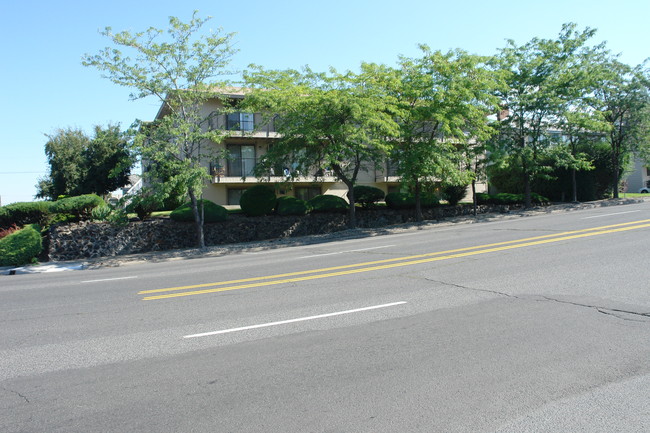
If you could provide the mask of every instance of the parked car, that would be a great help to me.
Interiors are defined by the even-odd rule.
[[[638,190],[639,193],[650,193],[650,187],[644,187]]]

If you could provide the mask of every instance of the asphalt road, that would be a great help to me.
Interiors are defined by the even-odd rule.
[[[407,231],[402,233],[206,258],[135,264],[82,271],[0,277],[0,432],[620,432],[650,432],[650,201],[638,204]]]

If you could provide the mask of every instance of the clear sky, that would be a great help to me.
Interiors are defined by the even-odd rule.
[[[393,65],[399,54],[416,57],[418,44],[425,43],[435,50],[460,48],[475,54],[492,55],[511,38],[521,45],[534,37],[555,38],[565,22],[598,29],[594,42],[607,41],[612,52],[621,53],[623,62],[635,65],[650,57],[650,0],[605,0],[489,1],[467,0],[455,2],[430,0],[333,0],[318,2],[285,0],[236,2],[219,0],[182,1],[116,0],[101,2],[70,0],[0,0],[0,198],[3,205],[18,201],[32,201],[38,179],[46,174],[48,167],[44,152],[46,137],[58,128],[75,127],[91,133],[93,125],[115,123],[127,128],[135,119],[152,120],[159,105],[155,100],[129,101],[129,91],[103,79],[98,71],[81,65],[81,56],[86,53],[95,54],[109,43],[98,31],[107,26],[120,30],[140,31],[150,27],[166,28],[169,15],[187,21],[195,8],[203,16],[212,16],[211,27],[237,33],[236,40],[239,51],[233,62],[233,67],[241,69],[252,63],[275,69],[298,68],[307,64],[315,70],[325,70],[329,67],[356,70],[362,61]]]

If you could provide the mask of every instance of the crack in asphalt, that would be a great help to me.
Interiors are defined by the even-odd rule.
[[[20,393],[20,392],[2,387],[0,387],[2,390],[10,393],[15,394],[22,398],[26,403],[30,403],[29,399],[25,396]]]
[[[572,305],[580,307],[593,309],[602,314],[626,321],[637,322],[643,322],[645,323],[650,322],[650,312],[644,313],[633,311],[587,304],[558,299],[547,296],[539,296],[542,298],[537,301],[546,301]],[[424,277],[425,280],[444,285],[472,291],[495,294],[496,295],[517,299],[531,299],[531,297],[522,297],[499,291],[484,289],[474,288],[453,283],[433,279]],[[638,318],[625,317],[625,315],[637,316]]]

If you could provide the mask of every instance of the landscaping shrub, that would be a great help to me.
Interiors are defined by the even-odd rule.
[[[91,219],[94,221],[106,221],[110,215],[113,210],[110,206],[109,206],[105,204],[96,207],[92,209],[91,214]]]
[[[467,189],[467,185],[448,185],[442,188],[442,197],[447,201],[449,205],[454,206],[456,205],[465,197]]]
[[[256,185],[244,191],[240,199],[240,206],[243,213],[248,216],[258,216],[271,214],[276,204],[276,194],[272,189],[265,185]]]
[[[360,204],[364,208],[370,208],[376,205],[377,202],[383,200],[386,194],[380,189],[376,187],[363,185],[354,186],[353,190],[355,199],[355,202]]]
[[[397,193],[391,193],[387,194],[385,199],[387,207],[394,209],[408,209],[415,208],[416,201],[414,195],[406,193],[399,192]],[[433,194],[421,194],[421,207],[426,208],[437,206],[439,202],[438,198]]]
[[[143,221],[151,217],[151,214],[155,211],[163,207],[164,201],[161,196],[151,189],[146,188],[141,190],[131,198],[131,202],[127,205],[126,212],[135,213],[141,221]]]
[[[105,203],[102,198],[94,194],[86,194],[84,195],[64,198],[53,203],[51,209],[52,213],[66,214],[73,215],[76,219],[81,220],[90,219],[92,209]]]
[[[204,209],[204,221],[207,223],[223,221],[227,219],[227,210],[222,206],[208,200],[202,200]],[[191,202],[187,202],[170,213],[170,218],[176,221],[194,222],[194,218],[191,206]],[[201,201],[198,201],[199,209],[200,210]]]
[[[31,224],[26,226],[22,229],[8,235],[0,240],[0,266],[18,266],[30,263],[39,255],[42,249],[42,239],[39,226],[35,224]]]
[[[482,205],[489,204],[490,202],[490,195],[486,193],[476,193],[476,200],[478,205]]]
[[[348,203],[342,198],[337,196],[331,195],[318,195],[307,202],[311,208],[311,212],[344,212],[348,210]]]
[[[477,200],[477,204],[511,205],[517,205],[525,203],[525,198],[524,194],[500,193],[491,195],[484,193],[476,193]],[[531,201],[533,204],[546,205],[550,203],[549,199],[536,193],[531,193]]]
[[[47,225],[50,209],[52,202],[38,201],[33,202],[19,202],[0,207],[0,229],[4,228],[8,228],[14,225],[21,227],[28,224],[32,224]]]
[[[394,192],[386,195],[385,200],[387,207],[391,209],[406,209],[415,207],[415,197],[410,194],[399,192]]]
[[[279,215],[306,215],[309,211],[309,207],[306,201],[294,197],[288,196],[278,197],[276,204],[276,213]]]

